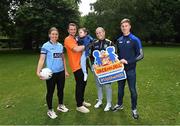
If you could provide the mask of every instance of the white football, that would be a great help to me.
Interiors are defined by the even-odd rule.
[[[52,76],[52,70],[48,68],[43,68],[40,73],[40,76],[45,80],[47,80],[51,78]]]

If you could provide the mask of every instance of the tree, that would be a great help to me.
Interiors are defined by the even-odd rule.
[[[95,37],[95,29],[99,26],[96,19],[97,19],[97,16],[93,13],[89,13],[89,15],[82,17],[83,19],[83,23],[81,24],[82,26],[87,28],[90,34],[94,37]]]
[[[179,42],[180,44],[180,22],[179,24],[180,20],[180,0],[176,0],[173,5],[172,5],[174,10],[173,15],[174,18],[172,18],[172,21],[174,25],[174,29],[176,33],[175,38],[176,42]]]
[[[14,19],[16,27],[16,35],[18,39],[24,43],[24,49],[32,49],[32,41],[36,42],[37,48],[38,48],[40,42],[42,42],[46,41],[48,36],[47,33],[49,28],[53,26],[58,28],[60,31],[60,36],[61,40],[65,37],[66,33],[66,28],[69,22],[74,22],[79,23],[79,16],[78,7],[77,3],[73,0],[68,0],[70,1],[64,0],[27,0],[21,5],[20,5],[16,13],[16,15]]]
[[[180,7],[180,1],[178,0],[155,0],[157,1],[151,0],[118,0],[97,0],[93,5],[92,3],[93,9],[94,7],[95,12],[88,15],[84,24],[86,24],[90,25],[90,28],[94,28],[91,26],[102,26],[106,29],[108,37],[108,38],[112,39],[117,37],[120,32],[119,28],[120,26],[120,22],[123,18],[127,18],[131,19],[132,23],[132,32],[136,34],[143,40],[147,41],[151,41],[155,42],[159,41],[162,43],[166,41],[172,41],[176,39],[177,40],[179,39],[180,29],[179,25],[180,11],[179,13]]]
[[[113,40],[118,36],[120,31],[119,28],[119,23],[122,18],[128,17],[132,19],[133,19],[133,5],[130,3],[134,0],[127,0],[129,1],[123,0],[110,0],[112,1],[106,0],[97,0],[97,2],[93,4],[92,5],[95,11],[96,18],[97,22],[96,24],[105,28],[107,34],[106,34],[109,39]]]
[[[11,1],[7,0],[4,0],[0,2],[0,13],[1,11],[0,15],[1,19],[0,17],[0,34],[5,36],[9,35],[13,35],[11,34],[14,33],[13,27],[13,23],[10,17],[9,16],[10,5]]]
[[[152,18],[148,20],[147,21],[151,23],[151,27],[150,25],[149,28],[151,32],[151,37],[153,41],[154,38],[154,41],[161,41],[162,45],[163,43],[164,42],[169,41],[174,38],[176,33],[175,32],[174,25],[172,21],[173,18],[176,18],[172,16],[175,10],[174,9],[174,2],[177,0],[170,0],[172,1],[166,0],[155,0],[157,1],[152,0],[150,1],[152,13]]]

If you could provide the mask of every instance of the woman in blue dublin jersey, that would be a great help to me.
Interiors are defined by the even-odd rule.
[[[65,82],[65,76],[69,76],[69,75],[66,68],[66,63],[63,52],[63,48],[62,44],[57,41],[59,36],[59,33],[57,28],[53,27],[49,30],[49,36],[50,40],[43,44],[42,49],[41,47],[41,52],[37,68],[37,75],[42,81],[44,77],[40,76],[40,73],[45,63],[47,68],[51,69],[53,73],[51,78],[48,80],[46,80],[46,85],[47,89],[46,100],[48,108],[48,110],[47,115],[51,118],[53,119],[57,117],[57,116],[53,109],[52,105],[52,101],[55,88],[56,84],[57,86],[57,93],[59,105],[58,104],[57,110],[63,112],[67,112],[68,110],[64,104],[63,103],[63,97],[64,93],[63,93]]]

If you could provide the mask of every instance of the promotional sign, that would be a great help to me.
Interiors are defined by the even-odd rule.
[[[100,84],[104,84],[114,82],[120,80],[126,79],[126,74],[124,70],[124,65],[119,61],[118,57],[115,53],[115,48],[112,46],[108,46],[105,51],[103,49],[102,51],[96,50],[93,51],[94,62],[93,67],[95,73],[97,77]]]

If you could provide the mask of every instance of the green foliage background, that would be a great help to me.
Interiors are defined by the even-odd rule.
[[[94,10],[95,11],[84,17],[84,21],[85,20],[83,25],[87,27],[91,32],[93,34],[95,30],[98,26],[100,26],[104,27],[108,35],[108,38],[113,40],[118,36],[120,35],[120,21],[124,18],[129,18],[132,22],[132,32],[136,34],[143,40],[147,42],[150,41],[153,43],[155,43],[159,41],[162,44],[166,42],[179,42],[180,30],[180,1],[178,0],[123,0],[96,0],[98,1],[91,5],[94,9]]]

